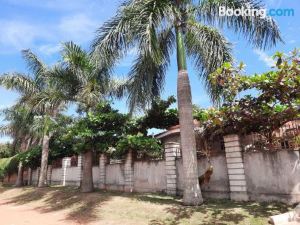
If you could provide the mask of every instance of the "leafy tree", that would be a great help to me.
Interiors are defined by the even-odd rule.
[[[176,102],[176,100],[174,96],[170,96],[167,100],[162,100],[158,98],[153,101],[150,109],[146,111],[145,116],[140,118],[140,123],[142,128],[145,129],[154,128],[161,129],[165,129],[175,125],[179,124],[178,112],[177,109],[173,109],[169,107]]]
[[[162,148],[160,141],[154,138],[144,136],[142,133],[135,135],[128,135],[124,137],[118,141],[116,146],[115,151],[111,152],[112,157],[115,158],[121,158],[125,155],[130,151],[132,151],[134,155],[134,157],[139,159],[150,158],[161,158],[163,153]]]
[[[123,88],[123,81],[115,78],[111,77],[111,71],[103,64],[96,59],[90,54],[77,45],[72,42],[64,43],[62,54],[64,63],[71,76],[70,84],[74,93],[72,99],[78,106],[78,111],[86,116],[86,118],[90,118],[89,112],[90,113],[98,110],[96,108],[99,102],[103,101],[115,96],[119,97],[122,96]],[[89,175],[92,170],[92,148],[85,147],[84,158],[84,168],[84,174]],[[85,192],[92,191],[93,187],[90,176],[83,176],[83,180],[81,184],[81,190]],[[81,126],[79,122],[78,126]]]
[[[263,6],[256,1],[252,0],[241,1],[237,0],[203,0],[199,1],[185,0],[128,0],[121,5],[116,15],[99,29],[93,44],[95,58],[100,58],[110,68],[134,46],[138,51],[137,56],[129,73],[129,81],[128,88],[130,108],[144,108],[163,90],[165,74],[170,64],[170,58],[175,48],[176,50],[178,73],[177,92],[180,126],[181,124],[181,142],[185,182],[184,195],[184,204],[197,205],[203,202],[198,181],[196,153],[196,145],[193,128],[192,103],[191,92],[187,70],[186,55],[192,59],[201,78],[206,82],[206,86],[214,100],[217,100],[218,91],[212,92],[208,76],[226,61],[232,61],[231,46],[221,33],[210,25],[225,25],[244,35],[255,47],[262,48],[272,46],[281,40],[277,25],[271,18],[262,18],[258,16],[248,17],[238,16],[220,17],[218,13],[220,5],[235,9],[243,7],[259,9]]]
[[[106,103],[102,103],[97,105],[97,107],[93,111],[89,111],[84,117],[78,119],[70,128],[66,136],[73,139],[74,145],[73,147],[76,152],[80,153],[84,153],[86,157],[84,159],[89,161],[87,163],[83,162],[83,175],[84,179],[82,179],[81,192],[90,192],[93,190],[92,169],[92,157],[94,152],[106,153],[109,149],[109,147],[113,147],[126,130],[124,126],[128,117],[120,113],[116,110],[112,109],[110,105]]]
[[[236,67],[228,63],[224,64],[221,68],[211,75],[212,82],[222,90],[224,102],[222,107],[217,110],[213,109],[207,110],[203,110],[198,113],[199,118],[204,118],[203,124],[209,135],[219,133],[231,133],[235,132],[245,134],[253,132],[257,132],[265,136],[271,148],[273,140],[273,132],[289,121],[299,118],[300,114],[300,68],[299,51],[295,50],[288,55],[281,53],[277,53],[274,57],[277,61],[276,69],[262,74],[256,74],[252,76],[247,76],[243,74],[243,63]],[[242,93],[251,90],[255,90],[259,93],[255,96],[251,95],[245,95],[241,98],[237,97]]]
[[[9,123],[0,127],[0,134],[5,135],[9,135],[14,139],[12,147],[12,151],[16,153],[21,152],[27,151],[31,143],[33,138],[33,134],[30,126],[32,123],[34,118],[34,114],[30,110],[28,107],[20,104],[16,104],[10,108],[5,109],[1,112],[4,116],[4,119]],[[18,170],[18,174],[15,186],[19,187],[23,185],[23,167],[22,163],[19,163]]]
[[[17,153],[14,150],[13,145],[10,143],[3,143],[5,144],[0,144],[0,159],[2,158],[6,158],[14,156]]]

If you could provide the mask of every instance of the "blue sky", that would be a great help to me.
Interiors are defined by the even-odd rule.
[[[27,72],[26,67],[22,60],[20,53],[21,50],[30,48],[43,59],[46,63],[51,64],[55,63],[59,58],[59,51],[61,43],[72,40],[88,49],[90,42],[93,38],[96,30],[101,24],[114,15],[121,0],[0,0],[0,74],[12,71]],[[262,51],[254,48],[250,45],[240,36],[230,31],[223,31],[223,34],[234,44],[234,55],[237,62],[242,61],[247,64],[247,74],[258,73],[268,70],[273,62],[270,56],[277,50],[287,52],[299,46],[300,28],[300,9],[299,0],[266,0],[264,1],[268,8],[293,8],[295,12],[295,17],[275,17],[281,31],[285,44],[280,44],[274,48],[267,51]],[[198,78],[190,62],[189,69],[192,87],[193,103],[208,108],[211,104],[201,82]],[[177,70],[175,56],[172,59],[172,65],[168,71],[163,96],[176,95],[176,80]],[[0,108],[8,107],[12,105],[17,97],[17,94],[6,90],[0,87]],[[121,76],[126,74],[130,67],[131,61],[134,56],[134,51],[129,53],[128,57],[121,61],[116,69],[116,74]],[[115,106],[123,112],[127,112],[125,101],[115,103]],[[7,137],[1,137],[0,142],[4,142],[10,139]]]

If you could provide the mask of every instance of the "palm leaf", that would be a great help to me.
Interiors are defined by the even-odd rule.
[[[199,74],[200,78],[204,81],[208,91],[211,96],[212,100],[217,103],[219,99],[219,90],[215,89],[210,82],[208,76],[218,68],[225,62],[232,62],[231,48],[230,44],[217,29],[212,28],[208,26],[202,25],[194,21],[189,21],[187,26],[186,41],[187,55],[193,60]]]

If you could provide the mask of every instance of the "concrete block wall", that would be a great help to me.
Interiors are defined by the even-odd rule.
[[[240,201],[252,200],[259,201],[280,201],[288,203],[300,202],[300,164],[299,151],[279,151],[272,153],[265,152],[247,153],[243,153],[239,137],[235,135],[224,136],[225,146],[225,154],[211,156],[210,161],[214,169],[209,183],[201,186],[203,196],[209,198],[228,198]],[[113,164],[108,164],[108,159],[102,155],[99,160],[99,166],[93,167],[93,178],[95,187],[100,187],[107,190],[146,192],[163,192],[173,195],[182,194],[184,187],[184,180],[182,170],[182,160],[180,154],[179,144],[173,142],[165,145],[165,159],[161,160],[133,161],[132,155],[127,155],[124,162]],[[79,187],[82,175],[82,169],[80,157],[77,167],[69,167],[69,159],[64,159],[63,168],[52,168],[51,177],[49,171],[48,177],[51,181],[51,185],[75,185]],[[199,176],[205,172],[209,165],[207,158],[200,158],[198,161],[198,170]],[[37,185],[39,170],[32,170],[32,184]]]
[[[232,200],[241,201],[248,201],[249,199],[248,193],[247,190],[247,184],[245,174],[243,158],[242,153],[242,147],[240,141],[240,139],[238,135],[232,134],[234,135],[228,135],[224,137],[225,150],[227,166],[227,169],[229,177],[230,197]]]
[[[168,142],[170,143],[166,143],[165,148],[165,162],[166,182],[166,193],[170,195],[176,195],[177,193],[177,176],[176,161],[176,157],[177,157],[181,156],[176,153],[178,153],[180,149],[180,145],[178,143],[172,142]]]

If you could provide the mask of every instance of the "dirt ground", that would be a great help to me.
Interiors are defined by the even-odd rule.
[[[216,225],[233,225],[237,224],[246,225],[265,225],[269,216],[285,212],[291,209],[284,204],[276,203],[265,204],[255,203],[241,203],[224,200],[208,200],[202,206],[196,207],[183,207],[180,199],[162,195],[146,194],[127,194],[115,192],[108,192],[98,191],[88,194],[82,194],[75,188],[55,187],[40,189],[30,187],[22,188],[16,188],[0,187],[0,225],[79,225],[83,224],[96,225],[142,225],[146,224],[155,225],[177,225],[181,224]]]

